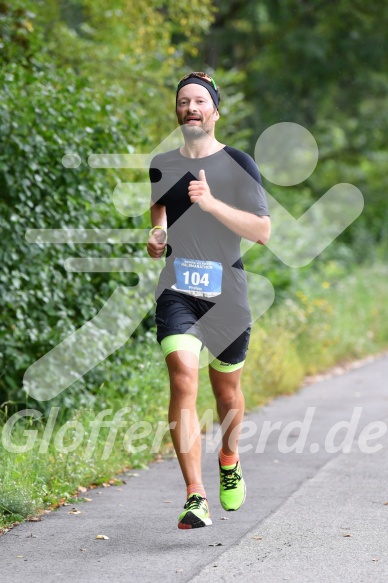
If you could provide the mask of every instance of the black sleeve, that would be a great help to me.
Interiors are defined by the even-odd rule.
[[[237,203],[238,208],[259,216],[270,216],[268,205],[264,188],[262,184],[260,173],[256,164],[252,157],[242,151],[228,147],[227,151],[238,165],[235,166],[235,180]]]

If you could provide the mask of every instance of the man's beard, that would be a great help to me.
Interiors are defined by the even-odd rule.
[[[210,128],[207,127],[207,123],[201,126],[186,124],[181,124],[181,130],[184,136],[188,140],[195,140],[202,139],[206,137],[210,134]]]

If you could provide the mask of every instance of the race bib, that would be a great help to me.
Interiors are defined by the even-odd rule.
[[[174,266],[176,278],[176,282],[171,288],[197,297],[213,297],[221,294],[222,288],[222,263],[204,260],[198,260],[179,258],[174,259]]]

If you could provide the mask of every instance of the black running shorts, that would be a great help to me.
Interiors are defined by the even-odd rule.
[[[214,303],[208,300],[193,297],[189,295],[166,289],[162,293],[157,300],[156,311],[157,339],[159,343],[168,336],[187,333],[194,334],[202,343],[202,347],[206,346],[214,357],[225,363],[236,364],[245,360],[248,348],[251,329],[251,325],[247,325],[236,317],[232,312],[226,318],[224,313],[220,318]]]

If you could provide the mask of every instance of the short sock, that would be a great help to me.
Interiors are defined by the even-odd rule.
[[[198,494],[204,498],[206,498],[206,493],[203,484],[194,483],[187,486],[187,499],[191,495],[195,493]]]
[[[220,463],[222,467],[228,467],[235,466],[239,460],[239,454],[237,453],[232,454],[234,455],[229,456],[225,455],[221,448],[220,453]]]

